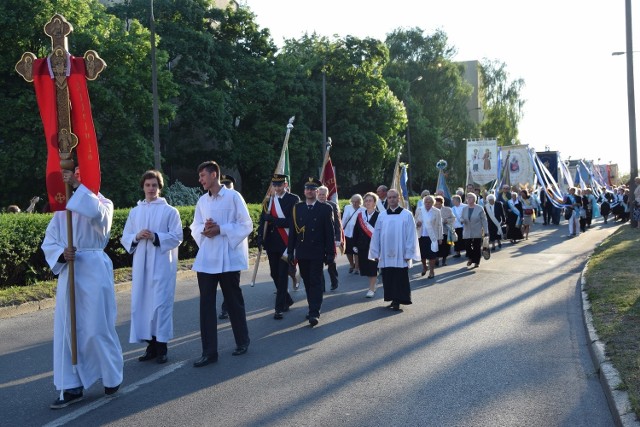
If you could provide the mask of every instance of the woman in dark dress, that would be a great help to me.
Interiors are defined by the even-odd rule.
[[[368,256],[371,238],[379,213],[375,208],[379,197],[374,193],[370,192],[364,195],[364,210],[358,213],[357,221],[353,231],[353,240],[355,244],[354,253],[358,254],[360,273],[361,276],[369,277],[369,289],[366,294],[366,298],[372,298],[375,293],[378,270],[376,261],[370,260]]]
[[[508,201],[507,214],[507,238],[513,243],[517,243],[517,241],[523,239],[523,235],[521,230],[522,218],[522,208],[520,203],[518,199],[518,193],[512,191],[512,198]]]

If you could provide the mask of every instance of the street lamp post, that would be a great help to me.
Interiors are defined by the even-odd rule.
[[[626,32],[627,79],[628,101],[629,127],[630,151],[630,188],[632,195],[635,189],[635,177],[638,176],[638,159],[637,150],[636,127],[635,104],[634,79],[633,58],[632,33],[632,25],[631,0],[625,0]],[[631,227],[637,226],[637,223],[631,217]]]
[[[407,120],[408,120],[406,132],[407,146],[408,163],[409,167],[407,169],[407,188],[410,196],[411,190],[411,186],[410,173],[412,165],[411,152],[411,139],[409,117],[409,109],[406,100],[410,94],[411,84],[417,81],[421,81],[424,76],[420,75],[410,82],[404,97],[403,103],[407,112]]]
[[[155,22],[153,8],[153,0],[150,0],[150,22],[151,44],[151,61],[152,83],[152,103],[153,125],[153,136],[154,158],[154,168],[160,172],[161,168],[160,141],[159,134],[159,113],[158,98],[157,75],[156,50],[155,43],[156,39],[155,34]]]

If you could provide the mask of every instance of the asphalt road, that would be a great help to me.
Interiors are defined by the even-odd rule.
[[[85,401],[61,410],[52,410],[47,406],[58,396],[52,383],[52,308],[0,320],[0,425],[223,426],[605,426],[615,425],[589,354],[583,322],[579,281],[580,273],[592,249],[616,227],[598,225],[577,238],[568,239],[566,227],[535,225],[529,240],[513,245],[508,243],[477,269],[468,269],[463,257],[437,269],[435,282],[420,276],[421,266],[411,269],[414,304],[397,313],[385,308],[381,288],[373,299],[365,299],[367,278],[347,274],[346,257],[339,257],[340,288],[325,295],[320,324],[311,330],[304,318],[307,311],[304,290],[291,292],[296,302],[284,320],[273,320],[274,287],[263,261],[255,288],[249,286],[250,271],[241,274],[252,343],[246,356],[232,357],[234,343],[228,320],[219,323],[219,363],[196,370],[191,364],[200,354],[198,290],[194,273],[181,273],[178,282],[174,317],[175,337],[169,346],[169,362],[164,365],[137,361],[145,346],[128,343],[130,292],[118,292],[118,330],[125,357],[124,383],[116,398],[106,399],[100,383],[85,391]]]

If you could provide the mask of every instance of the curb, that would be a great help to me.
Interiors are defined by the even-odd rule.
[[[595,368],[597,372],[611,412],[614,418],[614,421],[617,426],[628,427],[640,427],[640,424],[631,408],[628,393],[617,388],[622,384],[618,371],[614,367],[610,359],[606,354],[606,348],[605,343],[601,341],[593,324],[593,318],[591,310],[591,305],[585,290],[586,282],[586,274],[589,262],[588,261],[581,273],[580,279],[582,299],[583,317],[589,342],[589,351]]]

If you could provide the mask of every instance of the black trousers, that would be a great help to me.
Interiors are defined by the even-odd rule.
[[[552,216],[553,206],[551,205],[545,205],[543,208],[543,222],[547,224],[551,224],[552,220]]]
[[[323,275],[323,260],[307,260],[299,259],[298,264],[300,269],[300,273],[303,280],[306,292],[309,309],[309,317],[319,317],[323,298],[323,287],[321,279]]]
[[[240,271],[213,274],[198,272],[197,276],[200,293],[200,323],[202,347],[202,356],[217,357],[218,353],[217,327],[216,294],[218,283],[220,285],[228,313],[235,341],[237,346],[248,345],[250,341],[249,339],[244,301],[240,285]]]
[[[334,263],[328,264],[327,267],[327,272],[328,272],[332,288],[333,287],[337,287],[338,285],[338,278],[337,265],[334,261]],[[323,275],[322,273],[321,280],[323,290],[326,290],[324,273]]]
[[[467,256],[472,263],[479,264],[481,258],[482,238],[471,238],[469,239],[465,239],[466,245],[466,250]]]
[[[275,312],[283,312],[287,310],[289,306],[293,304],[293,300],[288,291],[289,267],[288,263],[282,259],[282,253],[274,252],[267,252],[270,268],[270,275],[274,282],[277,291],[275,303]]]

